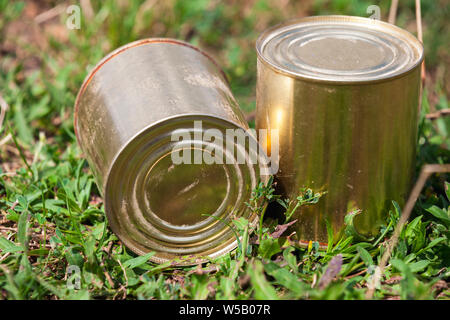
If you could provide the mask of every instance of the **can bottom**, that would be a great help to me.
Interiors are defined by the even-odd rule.
[[[256,224],[258,218],[245,204],[260,179],[266,181],[268,177],[260,175],[258,164],[238,163],[239,154],[248,159],[249,153],[248,147],[234,143],[233,153],[225,147],[224,139],[206,139],[206,133],[226,134],[229,129],[246,130],[231,122],[212,116],[186,115],[168,119],[146,128],[129,141],[116,157],[107,177],[105,191],[105,207],[109,223],[112,229],[123,243],[137,254],[143,254],[153,251],[157,252],[150,260],[160,263],[177,258],[190,256],[195,259],[187,260],[186,264],[198,263],[221,255],[235,248],[237,243],[234,233],[227,225],[233,217],[245,217],[252,225]],[[223,155],[223,162],[213,157],[220,151]],[[195,121],[201,121],[202,128],[196,127]],[[251,135],[247,139],[254,139]]]

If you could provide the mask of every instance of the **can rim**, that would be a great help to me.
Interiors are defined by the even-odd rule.
[[[80,140],[77,127],[78,113],[79,103],[82,95],[86,89],[88,85],[96,73],[101,67],[113,58],[127,50],[138,46],[156,43],[165,43],[177,45],[181,45],[192,49],[200,53],[211,61],[218,69],[222,75],[227,84],[229,85],[229,81],[224,71],[214,59],[208,54],[204,51],[199,48],[184,41],[176,39],[170,38],[145,38],[126,44],[115,49],[102,58],[88,73],[84,79],[82,84],[78,92],[75,100],[74,109],[74,129],[76,138],[79,143]]]
[[[220,116],[208,114],[196,113],[184,113],[182,114],[172,115],[151,123],[138,131],[133,135],[125,142],[123,144],[112,159],[111,164],[106,173],[106,178],[110,175],[113,165],[119,157],[120,155],[132,141],[145,132],[154,126],[160,125],[164,122],[174,120],[178,118],[193,117],[209,117],[223,121],[228,123],[239,128],[244,128],[247,132],[248,126],[247,128],[238,123]],[[256,138],[250,130],[249,133],[252,137],[254,139],[259,143],[257,137]],[[106,180],[102,187],[106,192]]]
[[[424,48],[422,42],[417,39],[413,34],[408,31],[390,23],[365,17],[342,15],[325,15],[321,16],[311,16],[299,18],[294,18],[277,24],[263,31],[259,36],[256,41],[255,47],[257,52],[257,59],[271,69],[276,72],[295,79],[318,83],[338,85],[361,84],[372,84],[403,77],[411,72],[421,65],[424,59]],[[264,56],[263,51],[266,39],[275,31],[283,27],[289,26],[303,22],[319,22],[322,21],[357,22],[368,25],[377,25],[382,28],[387,30],[390,29],[399,34],[402,34],[416,43],[419,56],[417,60],[410,66],[399,73],[378,78],[378,79],[347,80],[325,79],[301,74],[296,72],[292,72],[271,62]]]
[[[166,122],[181,118],[192,117],[192,118],[205,117],[222,121],[229,124],[234,127],[238,128],[242,128],[247,131],[250,136],[258,143],[257,137],[254,136],[252,132],[248,130],[240,124],[220,116],[208,114],[196,113],[186,113],[184,114],[174,115],[159,120],[144,127],[127,140],[117,152],[113,158],[105,176],[103,187],[103,194],[105,206],[105,214],[108,221],[109,227],[113,230],[115,234],[126,247],[137,254],[142,255],[148,253],[135,246],[132,241],[125,237],[120,232],[116,232],[117,226],[112,224],[111,223],[111,201],[106,201],[110,187],[111,181],[110,177],[115,165],[132,142],[147,131]],[[207,256],[200,254],[195,255],[198,259],[182,261],[179,265],[190,265],[208,262],[211,259],[217,258],[233,250],[237,247],[238,243],[235,238],[230,238],[225,242],[226,244],[219,250]],[[150,258],[150,261],[160,264],[177,258],[168,259],[161,256],[157,253]],[[259,216],[255,213],[252,213],[248,219],[250,227],[255,228],[259,220]],[[266,184],[270,176],[255,172],[255,177]],[[267,170],[267,165],[264,164],[265,169]]]

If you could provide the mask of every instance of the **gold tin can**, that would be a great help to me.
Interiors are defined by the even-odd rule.
[[[226,225],[232,217],[246,217],[253,225],[259,218],[245,205],[258,181],[266,182],[268,177],[260,173],[261,164],[241,163],[236,161],[238,156],[245,157],[249,155],[248,145],[242,145],[233,140],[233,153],[219,139],[206,139],[205,135],[211,130],[219,136],[229,130],[243,130],[248,133],[247,139],[254,139],[239,107],[231,92],[225,75],[211,57],[189,44],[174,39],[146,39],[125,45],[106,56],[87,76],[78,94],[75,105],[75,130],[78,141],[93,172],[104,199],[106,215],[111,229],[127,247],[139,255],[154,251],[153,261],[159,263],[184,256],[193,258],[190,264],[221,255],[235,248],[237,241],[232,230]],[[199,150],[211,154],[217,150],[223,151],[225,161],[208,164],[195,158]],[[174,163],[174,152],[188,157],[189,161]]]
[[[279,129],[279,170],[276,177],[278,191],[286,197],[295,198],[302,187],[308,187],[316,191],[327,191],[316,205],[300,207],[293,216],[299,220],[294,227],[301,242],[313,240],[325,245],[327,241],[326,220],[330,223],[337,238],[343,230],[346,213],[358,209],[362,211],[354,219],[356,229],[363,237],[375,234],[388,213],[392,199],[403,204],[410,189],[415,168],[419,90],[420,86],[420,65],[423,59],[423,46],[412,34],[391,24],[366,18],[346,16],[318,16],[292,20],[264,31],[257,40],[257,96],[256,129]],[[264,145],[271,142],[259,141]]]

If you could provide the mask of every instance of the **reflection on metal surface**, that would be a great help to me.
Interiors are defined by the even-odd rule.
[[[291,198],[295,197],[301,187],[309,187],[317,191],[328,191],[316,205],[299,208],[293,219],[299,219],[295,229],[300,240],[316,240],[323,243],[327,241],[325,219],[330,222],[336,234],[342,231],[345,213],[358,208],[363,210],[355,219],[355,225],[362,235],[374,234],[387,213],[392,199],[402,204],[409,190],[414,171],[420,67],[423,56],[422,44],[406,31],[386,23],[366,18],[338,16],[300,18],[266,30],[257,40],[258,64],[256,129],[279,129],[280,162],[277,177],[279,192]]]
[[[79,143],[93,171],[103,195],[109,224],[124,244],[138,254],[157,251],[152,260],[159,263],[185,255],[193,255],[197,258],[218,256],[236,247],[236,240],[233,233],[222,221],[229,222],[231,215],[247,217],[252,224],[258,219],[245,205],[259,180],[267,181],[267,177],[260,174],[260,164],[237,163],[237,156],[248,157],[249,150],[245,145],[235,144],[235,152],[231,153],[218,141],[205,141],[201,134],[212,129],[223,134],[229,129],[249,129],[230,90],[224,74],[211,58],[199,50],[183,42],[170,39],[148,39],[132,43],[118,49],[103,59],[87,77],[78,95],[75,108],[75,129]],[[227,161],[220,164],[196,164],[193,158],[191,164],[173,162],[174,152],[198,150],[204,151],[221,149]],[[173,141],[173,135],[188,138],[181,141]],[[201,129],[193,125],[198,121],[202,123]]]
[[[359,82],[368,82],[386,79],[401,75],[417,67],[422,58],[422,45],[413,35],[395,26],[372,19],[342,16],[322,16],[320,17],[310,17],[288,22],[265,31],[258,40],[257,48],[260,59],[279,71],[297,77],[314,81]]]

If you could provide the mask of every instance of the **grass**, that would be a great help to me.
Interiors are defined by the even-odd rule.
[[[306,249],[290,238],[284,221],[265,220],[252,231],[244,219],[235,220],[232,227],[241,237],[239,249],[203,265],[179,268],[176,261],[160,265],[148,262],[152,253],[139,257],[127,250],[107,228],[103,204],[91,173],[78,148],[73,131],[73,105],[75,96],[88,69],[107,53],[118,46],[143,37],[160,36],[179,38],[200,46],[217,58],[231,80],[232,88],[244,111],[254,110],[255,58],[254,41],[260,32],[274,23],[296,16],[333,13],[366,16],[366,9],[373,1],[323,0],[282,3],[264,0],[235,2],[181,1],[138,1],[128,4],[123,1],[91,1],[94,15],[82,18],[80,31],[65,28],[65,13],[38,25],[30,22],[36,15],[58,5],[58,1],[40,1],[41,8],[33,0],[26,3],[0,0],[0,94],[9,106],[0,133],[0,299],[324,299],[364,299],[389,238],[398,222],[400,210],[394,203],[385,224],[371,242],[355,239],[350,215],[347,221],[347,229],[342,239],[332,241],[326,250],[319,250],[318,243],[311,242]],[[449,175],[441,174],[429,179],[416,205],[411,219],[401,232],[399,240],[375,293],[374,299],[450,299],[450,206]],[[427,119],[425,114],[448,108],[449,84],[444,81],[448,74],[448,4],[444,1],[425,1],[423,5],[427,74],[419,125],[417,172],[424,163],[450,163],[449,118]],[[270,186],[259,185],[249,206],[261,215],[264,211],[259,202],[280,201]],[[414,1],[401,1],[397,23],[414,32]],[[321,201],[312,190],[303,190],[298,199],[283,202],[289,218],[293,208]],[[390,1],[379,1],[383,19],[387,16]]]

